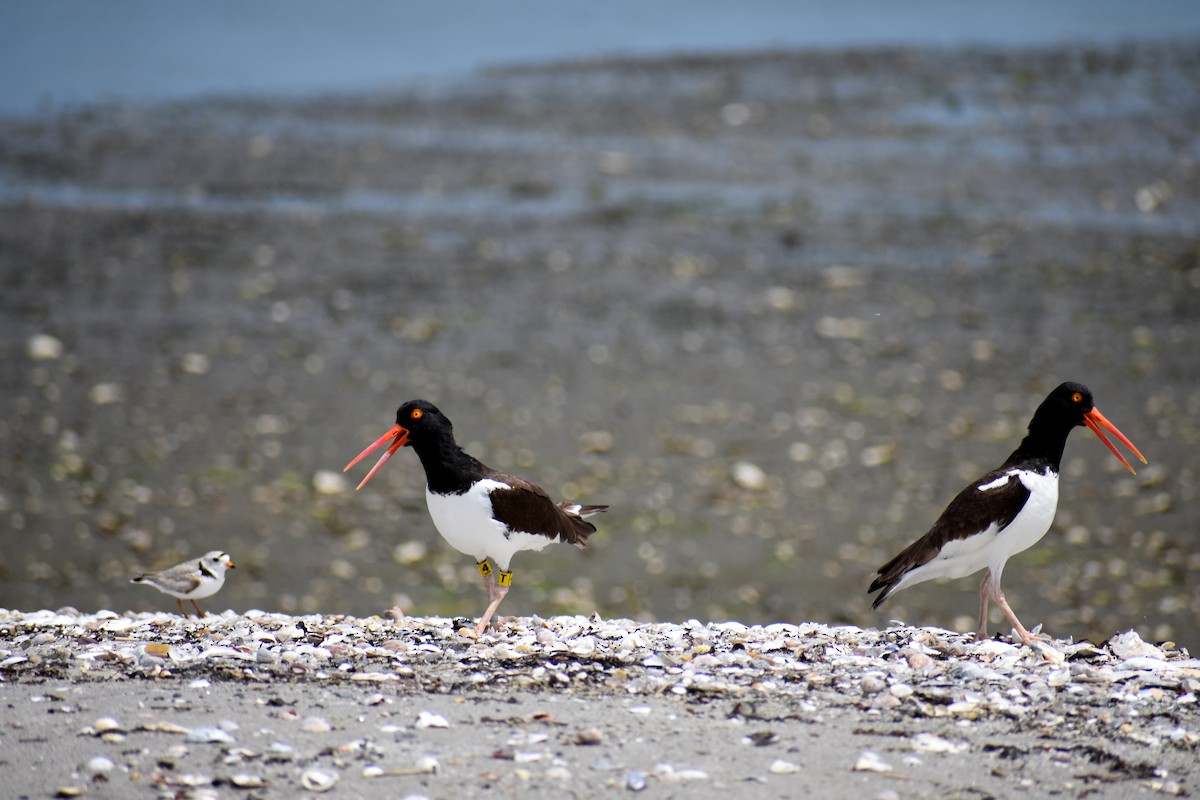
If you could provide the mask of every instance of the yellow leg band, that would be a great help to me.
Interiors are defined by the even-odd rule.
[[[507,587],[511,586],[513,574],[511,571],[506,571],[500,570],[498,576],[498,585]]]
[[[492,566],[486,559],[481,561],[477,562],[477,568],[482,577],[489,577],[492,573]],[[501,573],[502,577],[505,573]]]

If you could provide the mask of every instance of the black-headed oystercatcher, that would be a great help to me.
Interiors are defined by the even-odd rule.
[[[426,496],[428,510],[439,533],[452,547],[475,558],[489,596],[489,604],[475,630],[476,636],[483,633],[511,584],[510,560],[520,550],[540,550],[553,542],[565,542],[583,548],[596,527],[583,518],[608,509],[606,505],[555,503],[543,489],[523,479],[492,469],[463,451],[455,440],[451,422],[434,404],[418,399],[404,403],[397,411],[395,425],[348,464],[344,471],[387,442],[391,444],[357,488],[361,489],[401,446],[410,446],[417,452],[427,477]],[[499,575],[494,574],[489,559],[494,563]]]
[[[875,609],[897,590],[929,580],[963,578],[985,567],[987,571],[979,588],[980,605],[977,638],[986,639],[988,600],[998,605],[1025,644],[1034,640],[1008,605],[1001,589],[1001,575],[1007,559],[1038,542],[1050,528],[1057,507],[1060,464],[1069,432],[1077,426],[1086,425],[1132,473],[1133,468],[1102,431],[1109,431],[1145,464],[1147,460],[1127,438],[1095,408],[1091,391],[1081,384],[1067,382],[1054,389],[1036,410],[1023,441],[1001,466],[968,485],[952,501],[927,533],[881,567],[868,592],[883,591],[872,601]]]

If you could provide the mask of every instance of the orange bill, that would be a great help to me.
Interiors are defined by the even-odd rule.
[[[347,464],[343,471],[347,471],[370,453],[389,441],[393,440],[388,448],[367,475],[356,488],[356,491],[362,488],[391,457],[401,447],[407,443],[409,431],[396,423],[389,431],[363,450],[360,454]]]
[[[1105,436],[1104,429],[1114,436],[1144,463],[1148,463],[1146,459],[1127,437],[1122,434],[1117,428],[1102,415],[1098,408],[1093,407],[1091,411],[1084,414],[1084,422],[1103,443],[1121,462],[1130,472],[1136,474],[1135,470],[1109,439]]]

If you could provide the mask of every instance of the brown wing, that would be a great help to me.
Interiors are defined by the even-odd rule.
[[[951,502],[929,531],[880,568],[867,593],[884,590],[873,602],[873,608],[877,608],[906,573],[932,560],[948,542],[964,539],[984,531],[994,524],[1001,530],[1007,527],[1019,513],[1029,498],[1030,491],[1010,467],[1003,467],[986,474],[962,490]],[[1006,483],[984,492],[979,491],[979,487],[995,482],[1009,473],[1013,473]]]
[[[596,529],[594,525],[582,519],[571,504],[556,504],[541,487],[517,477],[496,472],[491,478],[507,484],[510,488],[493,490],[490,495],[494,518],[502,522],[512,531],[519,531],[573,544],[581,548],[585,547],[587,539]],[[604,507],[588,507],[592,513]]]

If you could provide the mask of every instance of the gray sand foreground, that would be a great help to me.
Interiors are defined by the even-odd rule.
[[[927,628],[862,629],[850,626],[639,623],[593,617],[509,618],[477,642],[456,632],[460,621],[438,618],[383,619],[228,612],[198,620],[163,614],[81,614],[71,611],[0,612],[0,697],[6,716],[0,739],[3,797],[360,797],[586,796],[630,793],[644,796],[865,797],[1092,797],[1189,796],[1199,787],[1200,661],[1168,644],[1155,647],[1130,631],[1098,645],[1055,640],[1024,647]]]

